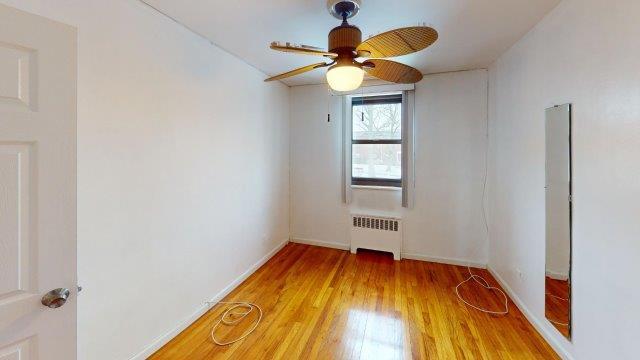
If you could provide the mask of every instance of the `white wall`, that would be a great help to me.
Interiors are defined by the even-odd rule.
[[[322,242],[345,248],[349,246],[349,212],[354,211],[401,215],[405,222],[403,254],[449,262],[487,263],[487,245],[481,210],[481,201],[484,171],[487,93],[487,73],[483,70],[425,76],[416,88],[415,130],[416,146],[415,170],[416,175],[415,207],[407,211],[401,207],[401,192],[388,190],[355,190],[352,204],[348,206],[341,203],[341,111],[339,98],[328,99],[326,85],[291,87],[291,238],[297,241]],[[327,122],[327,110],[332,110],[332,123]]]
[[[84,288],[79,299],[79,359],[128,359],[180,324],[212,297],[288,237],[288,141],[288,88],[278,83],[263,84],[264,75],[135,0],[0,0],[6,4],[77,26],[79,38],[78,101],[78,213],[79,279]]]
[[[491,207],[490,266],[504,280],[551,339],[569,356],[579,359],[637,359],[637,338],[640,333],[640,289],[637,278],[640,273],[640,162],[640,49],[637,45],[640,37],[640,2],[632,0],[565,0],[490,68],[490,120],[491,124],[490,189]],[[551,105],[573,102],[574,177],[573,260],[573,343],[564,340],[544,318],[544,268],[545,264],[544,185],[545,168],[544,109]],[[522,271],[522,280],[516,274],[516,267]]]

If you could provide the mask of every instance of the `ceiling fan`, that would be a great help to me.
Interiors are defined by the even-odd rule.
[[[299,54],[322,56],[328,58],[331,62],[322,62],[310,65],[268,78],[264,81],[274,81],[298,75],[315,69],[329,67],[326,76],[330,87],[337,91],[351,91],[359,88],[363,81],[365,72],[374,77],[394,83],[415,83],[420,81],[423,77],[420,71],[410,66],[383,58],[405,55],[422,50],[431,45],[438,39],[438,32],[429,26],[417,26],[401,28],[388,31],[372,37],[362,42],[362,30],[346,21],[358,13],[361,5],[361,0],[329,0],[327,5],[331,15],[342,20],[342,24],[329,32],[328,39],[328,51],[311,46],[286,43],[273,42],[270,47],[274,50]]]

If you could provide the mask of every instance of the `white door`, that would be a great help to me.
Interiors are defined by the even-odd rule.
[[[8,7],[0,5],[0,360],[47,359],[64,360],[76,358],[76,81],[76,32],[74,28]],[[59,288],[71,290],[65,304],[63,290],[58,299],[50,297],[50,304],[60,308],[50,308],[43,305],[41,300],[48,291]]]

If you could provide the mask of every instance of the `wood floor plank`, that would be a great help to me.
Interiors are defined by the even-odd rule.
[[[554,352],[510,300],[510,314],[501,317],[485,314],[465,306],[455,295],[454,287],[468,276],[467,269],[462,267],[409,260],[393,261],[390,255],[366,251],[354,255],[344,251],[297,244],[289,244],[226,297],[223,301],[246,301],[258,303],[264,310],[263,320],[250,336],[240,342],[224,347],[215,345],[210,338],[211,327],[226,308],[221,304],[209,311],[149,358],[152,359],[413,359],[559,359]],[[501,297],[470,281],[460,291],[474,304],[498,310],[502,306]],[[251,327],[256,317],[249,316],[234,328],[219,329],[216,336],[224,340],[238,336]],[[499,285],[486,270],[472,269],[494,286]]]

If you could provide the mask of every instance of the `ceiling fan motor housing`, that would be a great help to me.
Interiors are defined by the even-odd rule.
[[[357,27],[352,25],[344,24],[331,30],[328,36],[328,47],[330,52],[337,53],[341,57],[348,57],[352,59],[355,57],[355,49],[362,41],[362,31]]]

